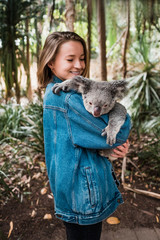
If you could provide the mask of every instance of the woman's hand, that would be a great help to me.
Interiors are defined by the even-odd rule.
[[[121,158],[125,157],[128,152],[129,146],[130,145],[128,140],[127,139],[126,143],[123,144],[123,145],[116,147],[118,148],[113,149],[113,150],[115,154],[111,154],[112,157],[117,158]]]

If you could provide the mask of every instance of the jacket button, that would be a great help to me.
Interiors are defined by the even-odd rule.
[[[117,202],[120,203],[122,201],[119,199],[117,199]]]

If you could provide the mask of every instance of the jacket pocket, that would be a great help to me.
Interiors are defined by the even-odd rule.
[[[97,209],[98,197],[99,196],[97,187],[93,171],[91,167],[85,166],[87,167],[82,167],[79,173],[78,178],[75,178],[76,181],[74,181],[74,190],[72,194],[72,208],[75,213],[78,213],[84,215],[89,214],[96,213]]]
[[[97,196],[96,191],[96,187],[95,182],[93,177],[92,172],[90,167],[86,167],[85,170],[87,184],[88,192],[89,199],[91,207],[95,207],[96,203]]]

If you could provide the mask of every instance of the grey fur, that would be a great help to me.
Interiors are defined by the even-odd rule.
[[[113,81],[109,82],[103,81],[99,82],[88,79],[81,76],[77,76],[73,78],[65,81],[61,83],[57,83],[54,85],[52,90],[54,94],[59,94],[60,91],[67,91],[74,90],[82,94],[84,105],[87,111],[93,115],[94,117],[98,117],[104,114],[109,113],[109,120],[108,125],[102,132],[102,136],[107,135],[107,144],[112,145],[116,142],[116,136],[125,121],[127,111],[124,106],[117,102],[118,99],[122,99],[123,95],[126,90],[126,85],[127,85],[126,81],[122,80]],[[99,151],[102,156],[109,156],[112,150],[107,149]]]

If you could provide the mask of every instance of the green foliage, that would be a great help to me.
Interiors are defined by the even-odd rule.
[[[39,154],[43,155],[44,153],[43,133],[42,116],[42,102],[38,102],[40,103],[30,104],[24,108],[20,105],[9,104],[0,106],[1,121],[0,124],[0,146],[1,144],[0,153],[0,182],[2,187],[0,187],[0,196],[17,196],[21,191],[22,183],[20,186],[16,186],[16,195],[13,190],[15,187],[13,182],[22,182],[23,176],[29,176],[33,165],[33,160],[36,155]]]
[[[115,16],[114,19],[112,16],[112,20],[109,19],[108,23],[109,23],[108,31],[107,38],[108,44],[110,48],[111,48],[114,43],[116,42],[117,38],[117,31],[116,26],[117,28]],[[111,21],[110,24],[109,21]]]
[[[53,26],[50,26],[50,31],[64,31],[66,30],[65,23],[65,2],[60,0],[61,1],[56,2],[55,0],[55,8],[53,14]]]
[[[127,79],[129,92],[126,98],[129,98],[129,101],[126,100],[128,109],[130,109],[132,115],[133,123],[134,128],[139,132],[146,130],[146,123],[154,120],[154,126],[156,126],[155,120],[159,116],[160,106],[160,84],[159,80],[160,74],[156,67],[159,63],[159,54],[153,56],[154,52],[158,51],[157,46],[157,41],[149,41],[147,34],[143,34],[139,39],[139,41],[135,42],[132,47],[130,53],[131,59],[132,62],[139,63],[138,69],[129,73],[133,76]],[[154,129],[150,123],[148,131],[152,131]]]
[[[21,141],[25,141],[28,146],[32,147],[32,150],[43,153],[44,149],[43,148],[43,136],[42,115],[42,103],[38,103],[34,104],[32,103],[27,106],[28,107],[23,107],[20,105],[12,105],[14,104],[2,105],[0,106],[1,112],[0,134],[0,141],[9,143],[17,139],[16,141],[20,140]]]
[[[129,92],[127,96],[124,101],[128,103],[127,106],[129,110],[130,110],[132,115],[133,125],[137,131],[141,131],[143,126],[144,122],[149,121],[158,116],[159,114],[160,106],[159,102],[160,100],[160,96],[157,90],[160,84],[158,74],[144,72],[137,75],[127,79],[128,83]],[[127,101],[128,97],[130,99]]]
[[[24,118],[28,120],[28,127],[26,124],[25,130],[26,130],[28,135],[27,136],[30,142],[30,146],[35,152],[44,153],[44,149],[43,134],[43,123],[42,121],[43,117],[42,102],[34,104],[32,103],[27,107],[25,112],[24,113]],[[24,130],[24,127],[23,128]]]
[[[23,138],[25,135],[22,130],[23,126],[25,123],[26,122],[24,118],[23,117],[23,109],[21,106],[17,105],[14,106],[9,104],[5,106],[1,105],[1,111],[2,113],[0,127],[0,140],[6,139],[12,137]],[[23,132],[23,136],[22,134]]]
[[[119,3],[118,5],[117,0],[113,0],[115,1],[112,1],[112,3],[109,1],[106,6],[107,6],[106,8],[107,12],[106,19],[106,23],[107,29],[106,27],[107,33],[107,39],[108,47],[111,48],[114,43],[115,43],[117,39],[118,25],[118,20],[117,22],[118,16],[117,10],[119,7]]]

